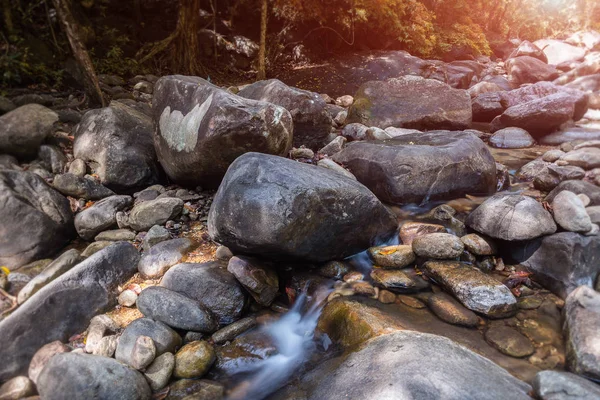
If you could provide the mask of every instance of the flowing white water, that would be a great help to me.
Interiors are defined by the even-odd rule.
[[[314,332],[326,298],[331,290],[323,287],[309,298],[304,294],[299,296],[291,309],[277,321],[263,328],[264,334],[271,337],[277,349],[277,353],[253,365],[251,370],[245,369],[244,373],[250,372],[245,381],[236,387],[229,396],[227,400],[261,400],[284,385],[296,371],[298,371],[316,349],[316,345],[314,341]]]

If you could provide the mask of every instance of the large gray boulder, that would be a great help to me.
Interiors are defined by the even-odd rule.
[[[112,102],[109,107],[91,110],[84,114],[81,121],[76,128],[73,149],[75,158],[84,160],[98,176],[102,184],[117,192],[131,192],[138,188],[158,182],[159,170],[152,138],[152,121],[148,116],[120,102]]]
[[[180,184],[191,186],[215,187],[219,185],[228,167],[236,158],[245,153],[254,151],[264,153],[283,155],[287,153],[292,145],[293,131],[292,118],[289,112],[283,107],[259,101],[242,98],[215,86],[200,78],[175,75],[163,77],[156,83],[153,101],[153,118],[155,123],[154,140],[159,160],[170,179]]]
[[[332,157],[335,161],[344,165],[355,175],[358,180],[376,194],[381,201],[394,204],[419,203],[437,200],[452,199],[469,194],[490,194],[496,191],[496,167],[495,162],[486,145],[470,132],[432,131],[423,133],[407,134],[388,140],[351,143]]]
[[[231,165],[214,199],[208,218],[209,233],[214,240],[228,247],[235,253],[257,254],[263,257],[281,258],[288,257],[320,262],[345,258],[368,248],[393,234],[397,228],[396,218],[367,188],[358,182],[328,169],[301,163],[279,157],[255,153],[249,153],[240,157]]]
[[[566,299],[564,311],[565,319],[563,327],[566,341],[566,356],[567,366],[570,371],[588,378],[596,380],[600,380],[600,349],[597,344],[600,340],[600,293],[586,286],[581,286],[573,291]]]
[[[403,331],[374,338],[369,341],[359,350],[349,355],[336,369],[334,374],[328,371],[327,364],[310,373],[307,378],[315,381],[314,387],[309,389],[308,400],[374,399],[398,400],[403,399],[461,400],[530,399],[528,392],[532,389],[529,385],[513,377],[506,371],[491,361],[455,343],[449,339],[436,335],[407,331]]]
[[[384,129],[388,127],[407,128],[422,130],[443,129],[458,130],[470,128],[472,118],[472,114],[469,94],[464,90],[454,89],[446,84],[432,79],[426,79],[415,76],[405,76],[384,81],[371,81],[362,85],[354,97],[355,101],[349,109],[347,123],[361,123],[367,126],[374,126]]]
[[[13,110],[5,114],[0,117],[0,153],[10,154],[22,158],[35,157],[41,144],[52,130],[54,123],[58,121],[58,115],[53,111],[41,105],[35,104],[28,104]]]
[[[18,374],[26,374],[31,359],[37,350],[47,343],[57,340],[65,342],[73,335],[84,331],[92,317],[106,311],[116,304],[117,290],[119,285],[127,281],[137,270],[136,266],[139,259],[139,253],[133,245],[125,242],[118,242],[94,254],[59,277],[40,290],[12,314],[0,323],[0,336],[5,342],[0,348],[0,382]]]
[[[516,86],[528,83],[535,83],[541,81],[551,81],[555,79],[559,76],[559,73],[555,66],[549,65],[539,59],[527,56],[519,56],[506,61],[505,66],[511,83]]]
[[[583,117],[579,113],[578,105],[581,100],[582,96],[577,93],[569,92],[560,92],[551,95],[507,108],[504,112],[492,121],[492,131],[496,131],[508,127],[516,127],[524,129],[536,138],[542,137],[556,131],[560,126],[569,121],[575,121]],[[583,99],[588,97],[583,93]]]
[[[221,326],[232,323],[240,318],[246,303],[247,295],[233,275],[226,270],[227,265],[219,262],[209,262],[201,264],[186,263],[175,265],[165,274],[161,282],[161,286],[184,295],[197,302],[214,315]]]
[[[511,241],[522,241],[529,240],[556,232],[557,227],[551,214],[544,209],[542,205],[531,197],[512,194],[498,194],[489,198],[468,215],[466,225],[478,232],[493,238]]]
[[[288,86],[276,79],[257,82],[244,88],[237,94],[241,97],[274,104],[282,107],[290,112],[293,122],[293,144],[295,148],[304,145],[316,151],[327,144],[332,124],[331,118],[327,111],[325,102],[318,93],[311,92]]]
[[[8,170],[0,170],[0,265],[5,265],[12,269],[32,261],[50,256],[58,251],[70,240],[74,233],[73,224],[73,217],[68,200],[50,186],[38,175],[28,172]]]
[[[535,280],[559,296],[564,298],[577,287],[584,285],[592,287],[600,272],[600,236],[586,236],[573,232],[560,232],[543,238],[539,241],[525,245],[521,256],[517,255],[517,260],[534,273]],[[516,248],[515,253],[520,252]]]
[[[52,357],[42,371],[37,382],[38,391],[43,400],[86,399],[149,400],[152,396],[151,390],[143,375],[134,369],[114,359],[95,355],[68,353],[62,353]]]

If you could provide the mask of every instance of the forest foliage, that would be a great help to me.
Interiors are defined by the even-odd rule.
[[[383,49],[405,50],[422,58],[453,59],[460,55],[492,55],[494,47],[514,38],[532,40],[551,37],[563,37],[580,29],[600,29],[600,5],[594,0],[286,0],[268,0],[268,67],[275,68],[281,53],[290,50],[292,44],[303,44],[315,54],[325,57],[337,52]],[[260,9],[262,0],[135,0],[124,2],[113,0],[67,0],[70,4],[97,72],[129,76],[140,73],[186,72],[191,69],[185,46],[197,42],[182,34],[181,10],[193,10],[198,4],[201,9],[183,27],[219,29],[222,25],[230,30],[239,31],[258,42],[260,31]],[[34,83],[60,85],[68,74],[70,53],[68,43],[61,29],[51,0],[1,0],[2,18],[0,28],[0,86],[22,85]],[[179,71],[177,63],[163,64],[152,61],[141,63],[140,50],[149,49],[156,43],[162,43],[166,52],[162,57],[188,64]],[[201,56],[193,52],[194,59]]]

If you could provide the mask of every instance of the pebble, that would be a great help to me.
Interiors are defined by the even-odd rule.
[[[378,298],[379,301],[384,304],[391,304],[395,302],[396,300],[396,295],[393,293],[387,290],[380,290]]]
[[[182,379],[169,386],[169,393],[166,400],[190,400],[190,394],[193,394],[193,399],[212,400],[221,400],[224,398],[225,388],[222,383],[203,379]]]
[[[118,325],[111,318],[106,315],[102,314],[96,316],[91,319],[90,324],[87,331],[85,351],[88,353],[93,353],[96,348],[107,331],[111,331],[114,332],[118,330]]]
[[[84,161],[80,159],[76,159],[69,165],[68,172],[79,177],[83,177],[86,175],[87,171],[87,167]]]
[[[133,306],[136,303],[138,296],[134,291],[130,290],[125,290],[119,295],[118,300],[118,304],[122,306],[129,307]]]
[[[455,325],[459,325],[469,327],[477,327],[479,320],[476,314],[462,305],[454,298],[446,293],[440,292],[429,297],[427,301],[427,305],[434,314],[443,321]]]
[[[400,302],[412,308],[419,309],[423,309],[427,306],[421,301],[413,297],[404,295],[398,295],[397,298]]]
[[[221,329],[213,334],[211,338],[212,342],[216,344],[223,344],[234,339],[238,336],[252,328],[257,324],[256,318],[252,317],[247,317],[239,320]]]
[[[386,270],[377,268],[372,271],[370,275],[376,285],[395,292],[403,293],[415,291],[415,283],[409,276],[402,271],[398,270]]]
[[[95,236],[95,241],[131,241],[135,239],[136,235],[133,231],[125,229],[119,229],[115,230],[104,231]]]
[[[219,245],[221,246],[218,246],[216,251],[215,254],[216,259],[224,261],[229,261],[233,256],[233,254],[229,248],[225,246]]]
[[[556,195],[552,202],[552,206],[554,214],[554,218],[558,224],[565,230],[570,231],[584,233],[592,230],[592,223],[590,218],[581,199],[575,194],[575,193],[565,190]]]
[[[117,347],[119,336],[117,335],[109,335],[103,337],[95,348],[93,352],[94,355],[102,356],[107,357],[113,357]]]
[[[83,252],[81,254],[82,257],[87,258],[98,252],[103,249],[113,244],[115,242],[107,241],[96,241],[87,246]]]
[[[318,274],[324,277],[333,279],[340,280],[347,274],[351,271],[351,266],[345,262],[339,261],[331,261],[318,268],[317,272]]]
[[[461,236],[461,240],[468,251],[476,255],[483,256],[493,255],[497,253],[497,250],[495,245],[491,240],[487,240],[481,236],[477,234],[469,234],[462,237]]]
[[[533,354],[535,350],[530,340],[516,330],[507,326],[500,326],[493,324],[485,333],[485,339],[502,353],[512,357],[519,358],[525,357]]]
[[[36,394],[35,384],[27,377],[23,376],[18,376],[9,380],[0,386],[0,400],[17,400],[32,396]]]
[[[196,341],[184,345],[175,355],[175,367],[173,371],[174,376],[181,379],[200,378],[205,375],[217,358],[213,347],[207,341]]]
[[[412,246],[406,245],[398,245],[394,246],[387,246],[371,247],[368,251],[369,256],[377,266],[383,268],[398,269],[406,267],[414,263],[416,257],[412,249]]]
[[[130,360],[130,365],[134,368],[140,370],[145,368],[152,363],[156,356],[157,349],[151,337],[145,336],[139,336],[136,340],[133,348]]]
[[[153,391],[158,391],[166,387],[172,375],[175,365],[175,357],[173,353],[167,352],[155,358],[154,360],[147,368],[144,374],[150,386]]]
[[[302,147],[300,148],[293,148],[290,152],[290,157],[293,159],[313,159],[315,155],[313,151],[311,149]]]
[[[407,222],[402,225],[399,232],[399,236],[402,243],[406,245],[411,245],[414,239],[421,236],[432,233],[446,233],[446,228],[441,225],[425,223],[417,222]]]
[[[431,233],[417,238],[413,241],[412,246],[414,253],[418,256],[426,258],[439,259],[451,259],[459,257],[462,253],[464,249],[464,245],[458,237],[451,234],[443,233]]]
[[[29,378],[37,385],[37,379],[40,374],[45,366],[52,357],[57,354],[62,353],[69,352],[70,348],[58,340],[47,344],[41,347],[33,356],[29,366],[28,373]]]
[[[145,236],[143,240],[143,244],[142,244],[144,251],[148,251],[153,246],[159,243],[167,240],[171,238],[169,231],[165,228],[159,225],[153,225],[148,231]]]
[[[548,162],[554,162],[558,160],[564,155],[567,154],[563,151],[558,149],[548,150],[542,157],[542,160]]]

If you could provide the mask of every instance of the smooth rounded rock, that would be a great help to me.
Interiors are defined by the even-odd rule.
[[[483,256],[495,255],[497,251],[496,246],[491,240],[483,238],[479,235],[475,234],[469,234],[462,237],[461,236],[461,240],[465,246],[466,250],[476,255]]]
[[[445,293],[442,292],[431,295],[427,300],[427,305],[434,314],[439,318],[444,321],[454,325],[458,325],[470,327],[476,327],[479,322],[477,315],[472,311],[466,308],[451,296]]]
[[[405,222],[401,227],[399,232],[399,236],[402,243],[406,245],[411,245],[414,239],[421,236],[431,233],[446,233],[446,228],[441,225],[419,222]]]
[[[150,400],[151,396],[151,391],[143,375],[134,369],[114,359],[92,355],[68,353],[63,353],[53,357],[44,369],[38,379],[38,390],[41,397],[45,400],[58,400],[82,398],[90,399]]]
[[[490,144],[494,147],[498,148],[511,149],[527,148],[532,146],[535,144],[535,140],[525,129],[509,127],[496,131],[490,139]]]
[[[175,377],[183,379],[195,378],[199,378],[205,375],[215,361],[216,357],[214,349],[207,341],[196,341],[184,345],[175,355],[175,367],[173,373]]]
[[[417,237],[412,244],[412,248],[415,254],[420,257],[436,259],[451,259],[459,257],[462,253],[464,249],[464,245],[460,239],[455,235],[444,233],[434,233]]]
[[[413,263],[416,258],[411,246],[407,245],[399,245],[395,246],[382,246],[370,248],[368,251],[369,257],[373,260],[374,264],[381,268],[398,269],[406,267]]]
[[[169,268],[181,261],[181,260],[194,245],[192,241],[186,238],[179,238],[160,242],[153,246],[143,255],[138,265],[138,269],[142,277],[146,279],[156,279],[162,277]]]
[[[37,382],[37,378],[51,358],[57,354],[68,352],[70,351],[70,348],[58,340],[47,344],[41,347],[34,355],[30,363],[28,371],[28,375],[31,380],[36,384]]]
[[[583,203],[579,197],[575,193],[568,191],[562,191],[556,196],[552,202],[552,208],[554,213],[554,217],[557,223],[564,229],[568,231],[583,233],[588,232],[592,229],[592,223]]]
[[[167,352],[157,357],[145,370],[144,375],[150,386],[153,391],[158,391],[164,388],[169,382],[175,366],[175,358],[174,354]]]
[[[184,204],[183,200],[176,198],[160,198],[155,200],[144,202],[136,205],[130,213],[128,222],[132,229],[139,231],[145,231],[156,225],[163,225],[169,220],[173,219],[181,213]]]
[[[542,400],[595,400],[600,398],[600,386],[593,382],[570,372],[545,370],[538,372],[532,382],[533,389],[537,397]]]
[[[22,376],[18,376],[11,379],[0,386],[0,400],[19,400],[36,394],[36,389],[34,384],[28,377]]]
[[[466,224],[473,229],[489,237],[510,241],[516,241],[529,240],[556,232],[557,227],[551,214],[543,208],[541,204],[532,198],[527,196],[498,194],[486,200],[467,217]]]
[[[269,306],[273,301],[277,295],[279,290],[279,279],[276,271],[270,266],[255,259],[241,256],[236,256],[229,259],[227,270],[235,276],[236,278],[259,304],[265,306]]]
[[[210,311],[207,310],[196,301],[179,293],[160,286],[152,286],[143,290],[137,300],[137,306],[139,310],[145,316],[164,323],[171,327],[178,329],[208,333],[215,331],[218,326],[217,321]]]
[[[501,352],[509,356],[519,358],[528,356],[534,353],[535,349],[529,339],[514,329],[506,326],[496,326],[492,325],[485,333],[485,339]]]

